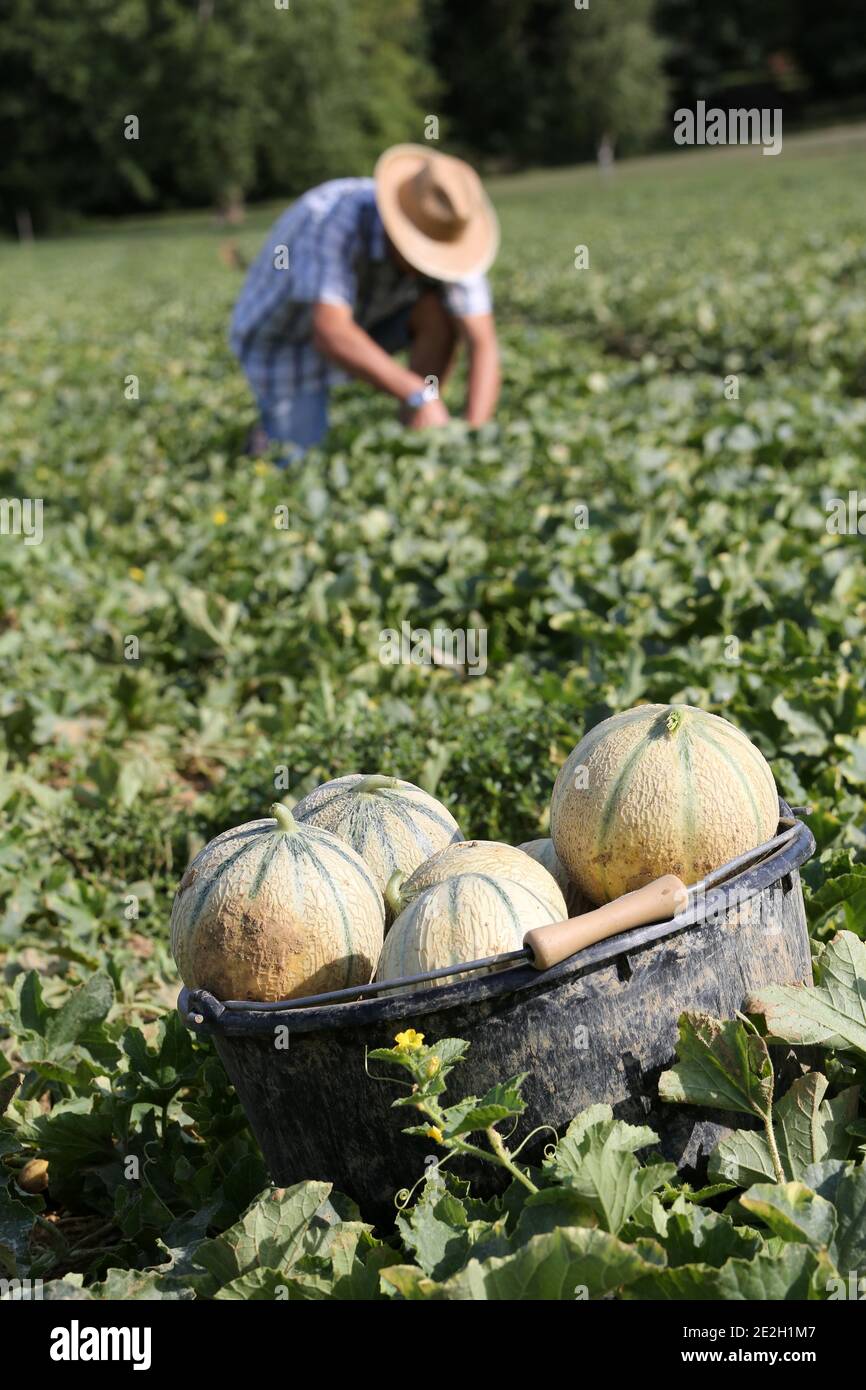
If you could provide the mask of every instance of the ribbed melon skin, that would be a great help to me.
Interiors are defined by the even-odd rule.
[[[397,918],[388,933],[376,973],[377,980],[390,980],[521,948],[525,931],[562,919],[535,892],[512,881],[481,873],[457,874],[421,892]],[[472,977],[472,971],[394,992],[409,992]]]
[[[518,849],[527,854],[546,869],[555,880],[564,898],[569,917],[575,917],[591,909],[592,904],[571,879],[557,854],[551,838],[540,838],[519,844]]]
[[[410,782],[374,775],[350,774],[321,785],[306,795],[294,808],[294,817],[301,823],[317,826],[337,835],[353,848],[365,862],[381,892],[396,869],[407,875],[442,848],[462,838],[460,828],[448,810],[432,796]]]
[[[358,855],[339,838],[313,826],[298,826],[288,834],[273,819],[263,819],[224,832],[206,845],[187,869],[176,896],[171,917],[171,947],[182,978],[189,988],[205,988],[220,999],[283,1000],[370,981],[384,938],[384,903],[372,875]]]
[[[561,768],[552,795],[550,825],[555,852],[578,887],[595,903],[607,902],[666,873],[674,873],[689,885],[724,862],[770,838],[778,827],[779,803],[773,775],[763,755],[745,735],[726,720],[688,705],[644,705],[617,715],[596,726],[581,740]],[[583,767],[586,786],[575,786],[575,774]]]
[[[553,920],[560,921],[568,916],[564,898],[556,881],[543,865],[522,850],[501,842],[470,840],[449,845],[430,858],[399,886],[400,907],[404,907],[426,889],[458,874],[478,872],[509,880],[527,888],[546,903],[556,915]]]

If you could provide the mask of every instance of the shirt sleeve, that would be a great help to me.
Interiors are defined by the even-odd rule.
[[[353,199],[339,200],[319,225],[314,237],[309,296],[313,301],[346,305],[352,309],[356,303],[357,287],[356,259],[360,251],[360,238],[358,210]]]
[[[450,312],[457,317],[467,317],[492,313],[492,296],[488,279],[483,274],[444,285],[444,297],[445,303]]]

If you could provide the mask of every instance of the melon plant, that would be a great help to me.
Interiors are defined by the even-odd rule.
[[[443,847],[462,838],[460,828],[446,807],[414,784],[384,775],[350,774],[323,784],[306,795],[294,809],[295,820],[333,832],[352,847],[363,859],[382,893],[395,871],[407,875]]]
[[[384,901],[367,865],[342,839],[319,827],[299,824],[287,808],[278,803],[272,807],[273,818],[254,821],[223,832],[205,846],[188,867],[175,898],[171,916],[171,946],[181,977],[189,988],[205,988],[217,997],[271,1002],[369,982],[384,940]]]
[[[568,915],[564,897],[554,878],[542,864],[519,849],[497,841],[468,840],[449,845],[428,859],[407,878],[395,873],[386,886],[386,899],[390,910],[395,917],[412,901],[428,888],[455,876],[471,872],[517,883],[532,893],[555,914],[552,920],[564,920]]]
[[[760,750],[740,731],[724,719],[692,706],[648,704],[620,713],[594,727],[573,750],[559,772],[552,795],[550,825],[554,849],[569,875],[594,903],[603,903],[669,872],[691,884],[717,866],[767,840],[776,832],[780,806],[773,775]]]
[[[557,855],[551,838],[539,838],[520,844],[518,848],[544,867],[555,880],[564,898],[569,917],[580,915],[591,908],[592,904],[571,879]]]
[[[535,891],[511,880],[486,873],[469,872],[453,875],[419,893],[399,915],[387,935],[377,969],[377,980],[393,979],[482,958],[520,948],[526,931],[561,920],[563,913],[550,907]],[[404,993],[470,978],[474,971],[415,986],[405,986]]]

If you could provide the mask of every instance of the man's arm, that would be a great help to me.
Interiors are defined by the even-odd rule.
[[[481,425],[491,418],[497,403],[500,387],[499,352],[494,318],[491,313],[458,318],[459,331],[466,345],[468,357],[468,389],[465,416],[468,423],[473,426]]]
[[[371,338],[355,321],[348,305],[325,302],[315,303],[313,314],[313,343],[316,350],[353,375],[402,401],[413,392],[424,387],[424,378],[398,363]],[[447,419],[447,412],[440,401],[431,401],[416,413],[413,423],[438,424]]]

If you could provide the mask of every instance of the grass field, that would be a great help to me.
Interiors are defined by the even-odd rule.
[[[866,408],[865,131],[787,144],[777,159],[754,150],[629,163],[603,183],[593,168],[529,174],[492,185],[504,232],[494,286],[503,342],[504,392],[498,421],[477,432],[402,433],[387,401],[355,388],[341,390],[328,443],[291,476],[242,456],[253,407],[224,340],[240,278],[219,259],[220,233],[205,215],[142,219],[28,247],[0,246],[2,496],[45,500],[42,543],[0,534],[0,726],[7,750],[0,775],[0,934],[6,981],[0,1073],[26,1073],[0,1129],[0,1264],[57,1280],[170,1264],[175,1274],[113,1274],[101,1291],[216,1290],[183,1262],[204,1236],[230,1227],[267,1178],[218,1063],[171,1019],[178,983],[166,941],[171,894],[190,854],[219,829],[261,815],[287,778],[290,801],[327,776],[373,768],[420,782],[448,803],[467,835],[519,841],[543,833],[556,768],[588,724],[642,700],[689,701],[731,718],[761,746],[789,800],[810,805],[820,854],[806,869],[811,929],[819,945],[840,927],[866,937],[863,795],[866,784],[866,573],[855,505],[843,534],[828,524],[833,502],[863,487]],[[487,630],[485,674],[379,662],[379,633],[402,624]],[[49,1196],[25,1196],[13,1181],[22,1158],[49,1159]],[[236,239],[252,255],[276,209],[256,209]],[[376,1292],[375,1263],[358,1253],[360,1295]],[[125,1181],[123,1157],[138,1156],[147,1180]],[[574,269],[575,246],[588,247],[589,269]]]

